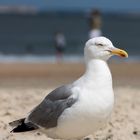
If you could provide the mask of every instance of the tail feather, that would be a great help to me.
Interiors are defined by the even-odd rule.
[[[13,126],[11,127],[16,127],[10,132],[15,133],[23,132],[30,131],[38,129],[39,128],[35,125],[31,123],[27,123],[23,122],[25,121],[25,117],[24,119],[17,120],[9,123],[9,125]]]

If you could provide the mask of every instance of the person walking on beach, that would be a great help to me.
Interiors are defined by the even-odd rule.
[[[90,30],[89,33],[89,39],[96,37],[98,37],[102,35],[102,33],[101,29],[102,23],[101,14],[99,10],[92,10],[91,14],[90,12],[89,21]]]
[[[66,40],[64,34],[61,32],[57,32],[55,35],[55,43],[56,55],[57,61],[61,61],[63,56],[63,54],[65,50],[66,44]]]

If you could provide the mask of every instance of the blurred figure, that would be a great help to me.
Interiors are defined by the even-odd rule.
[[[57,61],[61,61],[63,56],[64,51],[65,51],[66,44],[66,40],[64,34],[61,32],[56,32],[55,37],[55,43],[56,53]]]
[[[101,29],[102,23],[101,14],[99,10],[92,10],[91,14],[90,12],[89,21],[90,30],[89,33],[89,38],[92,38],[97,37],[102,35],[102,33]]]

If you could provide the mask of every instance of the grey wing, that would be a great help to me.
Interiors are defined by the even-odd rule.
[[[46,97],[29,115],[27,119],[29,121],[35,124],[36,125],[47,128],[51,128],[57,126],[57,122],[58,118],[62,113],[65,109],[70,107],[75,103],[77,99],[72,97],[71,98],[72,92],[71,90],[72,86],[67,85],[69,86],[63,86],[58,88],[53,91],[47,96]]]

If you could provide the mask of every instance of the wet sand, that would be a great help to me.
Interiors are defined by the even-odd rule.
[[[18,134],[9,134],[11,128],[8,126],[8,122],[12,121],[21,117],[23,117],[36,105],[52,90],[58,86],[68,83],[74,80],[80,76],[84,72],[84,68],[83,64],[76,63],[72,64],[60,63],[62,64],[34,64],[18,63],[13,64],[0,64],[0,140],[27,140],[38,139],[45,140],[49,139],[44,134],[38,133],[38,131],[26,133]],[[112,72],[116,100],[115,101],[115,107],[111,117],[110,121],[105,129],[96,133],[96,140],[140,140],[140,63],[127,63],[113,63],[109,64]]]

